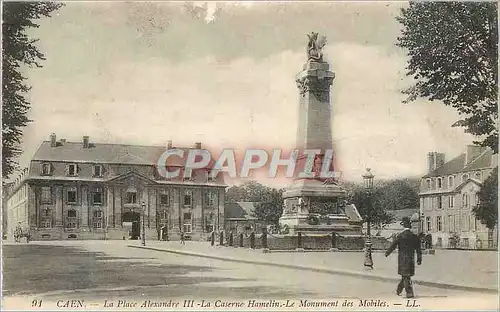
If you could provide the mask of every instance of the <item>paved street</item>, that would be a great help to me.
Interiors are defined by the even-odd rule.
[[[480,251],[437,250],[434,255],[423,254],[423,265],[416,267],[416,274],[415,278],[444,283],[496,288],[498,284],[498,253],[494,251]],[[165,249],[200,253],[224,257],[239,258],[248,260],[253,259],[264,261],[297,265],[308,265],[316,267],[331,268],[349,270],[363,270],[363,252],[300,252],[296,253],[282,252],[262,253],[262,251],[245,248],[219,247],[212,247],[209,243],[201,242],[187,242],[185,246],[175,241],[167,242],[149,241],[147,245],[152,247],[167,248]],[[383,252],[373,252],[374,268],[371,273],[389,276],[397,276],[397,252],[386,258]],[[136,241],[131,241],[130,244],[141,245]]]
[[[10,245],[4,245],[4,292],[6,308],[11,308],[19,303],[42,299],[47,302],[74,299],[97,302],[101,305],[104,300],[118,300],[125,297],[129,300],[200,299],[300,299],[351,298],[369,299],[374,298],[404,303],[406,301],[394,294],[395,284],[386,282],[366,280],[357,278],[258,265],[222,261],[126,247],[126,242],[118,241],[75,241],[73,242],[51,242]],[[485,309],[497,306],[495,296],[461,292],[435,288],[417,286],[418,299],[428,305],[439,304],[447,307],[451,304],[461,308],[467,308],[467,302],[472,308],[480,306]],[[311,252],[302,256],[315,257]]]

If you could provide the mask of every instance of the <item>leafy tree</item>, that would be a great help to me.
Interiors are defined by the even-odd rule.
[[[240,201],[253,202],[261,202],[267,196],[271,189],[259,183],[254,181],[250,181],[243,184],[239,186],[233,186],[228,189],[226,193],[226,200],[229,202],[236,202]]]
[[[354,186],[348,193],[348,202],[355,205],[359,212],[365,222],[369,222],[373,225],[377,225],[381,227],[392,222],[394,219],[393,215],[389,213],[383,203],[383,194],[382,187],[378,186],[375,187],[369,192],[361,186]]]
[[[282,196],[283,190],[281,189],[279,190],[271,188],[268,188],[268,192],[264,198],[261,202],[255,205],[255,209],[252,214],[259,219],[265,221],[270,224],[279,224],[279,219],[282,215],[283,211],[283,200]]]
[[[390,180],[386,182],[382,185],[380,190],[381,194],[381,204],[388,210],[417,209],[419,206],[418,187],[411,181],[407,179],[396,179],[394,180]]]
[[[453,125],[465,127],[467,132],[480,137],[483,140],[475,143],[491,147],[497,154],[498,150],[498,118],[497,105],[498,89],[497,85],[498,73],[498,43],[497,2],[460,2],[411,2],[407,8],[403,8],[397,19],[402,25],[402,36],[398,38],[397,45],[407,49],[409,57],[407,68],[407,75],[411,76],[417,81],[414,85],[402,92],[408,96],[406,103],[421,98],[442,101],[445,105],[454,107],[463,118]]]
[[[44,17],[49,17],[52,12],[60,8],[64,4],[51,2],[3,2],[3,25],[2,29],[3,39],[2,55],[3,67],[2,71],[3,79],[3,96],[2,155],[2,174],[5,179],[14,172],[18,166],[16,159],[22,151],[19,146],[22,138],[22,130],[30,121],[27,115],[30,105],[25,94],[31,89],[25,82],[26,78],[20,73],[23,65],[31,67],[41,67],[39,60],[45,60],[44,56],[37,48],[35,44],[37,40],[29,38],[26,33],[28,28],[39,28],[38,24],[32,21]]]
[[[497,225],[498,215],[498,166],[492,172],[490,176],[485,180],[483,186],[479,192],[479,204],[474,207],[473,211],[477,218],[489,229],[493,229]]]
[[[379,180],[377,186],[377,195],[381,205],[387,210],[415,209],[419,207],[419,198],[418,196],[420,181],[419,179],[410,179],[406,178],[403,179]],[[342,186],[349,192],[353,192],[358,189],[363,187],[362,185],[350,182],[344,182]]]

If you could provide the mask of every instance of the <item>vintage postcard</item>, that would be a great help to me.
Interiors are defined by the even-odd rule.
[[[220,2],[114,1],[2,2],[2,311],[349,311],[498,310],[498,2],[440,2],[372,1],[282,2],[246,1]]]

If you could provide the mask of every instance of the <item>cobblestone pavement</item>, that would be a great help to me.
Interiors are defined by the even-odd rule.
[[[43,300],[45,309],[54,310],[58,300],[84,300],[87,304],[96,303],[95,309],[103,308],[104,300],[162,300],[205,299],[213,301],[217,299],[245,300],[252,299],[268,300],[273,299],[326,299],[353,300],[356,306],[360,299],[375,299],[390,302],[392,307],[400,310],[404,306],[392,306],[394,303],[405,305],[407,300],[394,294],[395,284],[344,276],[333,276],[327,274],[193,257],[127,247],[128,242],[116,241],[73,241],[69,242],[51,242],[10,245],[3,245],[4,265],[4,309],[27,307],[35,300]],[[495,295],[460,292],[416,285],[418,305],[429,308],[438,306],[442,308],[480,309],[497,308],[497,299]],[[241,253],[250,252],[259,257],[287,257],[300,261],[300,257],[320,256],[307,253],[277,254],[240,250]],[[199,243],[188,242],[183,248],[192,248]],[[322,258],[332,254],[325,252]],[[224,250],[223,252],[234,252],[234,250]]]

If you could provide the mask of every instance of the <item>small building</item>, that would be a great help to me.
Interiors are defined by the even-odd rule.
[[[255,209],[255,202],[229,202],[225,204],[225,217],[224,215],[225,223],[225,229],[226,233],[234,232],[232,233],[240,233],[249,234],[253,231],[260,232],[260,228],[266,225],[265,222],[259,220],[253,216],[253,212]]]
[[[33,240],[100,239],[138,239],[144,225],[147,239],[159,239],[161,228],[167,228],[169,239],[177,239],[182,230],[190,239],[205,239],[212,230],[224,227],[225,178],[219,174],[212,175],[210,167],[194,170],[189,177],[184,178],[184,162],[178,157],[168,157],[165,166],[167,171],[180,170],[180,176],[171,179],[160,173],[156,165],[162,154],[168,149],[179,149],[185,152],[191,149],[201,149],[201,143],[197,143],[191,148],[174,148],[170,140],[166,146],[146,146],[115,144],[92,143],[86,135],[81,142],[56,141],[56,135],[52,134],[49,141],[44,141],[34,155],[29,166],[16,180],[7,199],[7,235],[12,238],[15,225],[19,224],[29,230]]]
[[[472,210],[479,202],[478,193],[484,182],[498,164],[498,158],[491,149],[484,147],[469,145],[465,152],[449,161],[445,161],[445,154],[434,152],[428,153],[428,173],[421,178],[420,193],[420,208],[421,224],[424,234],[431,233],[433,245],[437,248],[452,248],[456,247],[467,249],[497,248],[498,238],[498,227],[490,230],[476,218]]]

